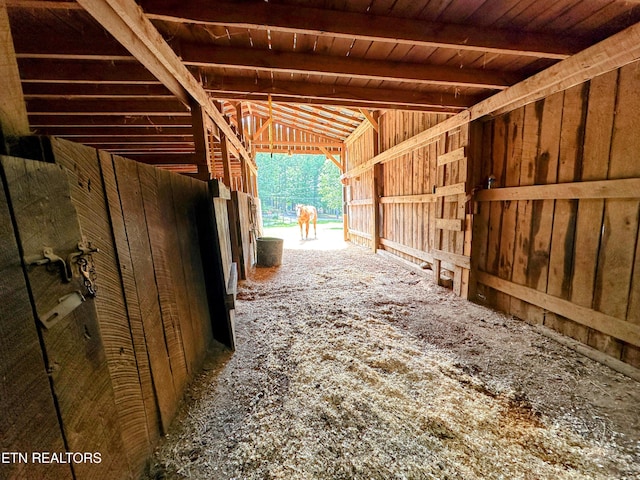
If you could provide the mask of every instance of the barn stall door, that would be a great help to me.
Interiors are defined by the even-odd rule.
[[[60,166],[9,157],[0,157],[7,192],[26,270],[26,282],[31,298],[32,308],[36,315],[44,362],[55,400],[58,418],[61,425],[65,449],[70,452],[100,453],[100,463],[85,461],[71,464],[75,479],[128,478],[128,469],[118,422],[113,392],[98,324],[96,309],[92,298],[95,274],[92,257],[100,254],[92,251],[90,240],[82,238],[76,211],[71,202],[67,178]],[[59,451],[59,442],[54,442],[44,450]],[[40,415],[39,411],[29,411],[26,415]],[[50,472],[47,468],[47,474],[41,478],[49,478]]]

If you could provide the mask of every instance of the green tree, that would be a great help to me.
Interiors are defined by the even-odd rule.
[[[326,210],[336,214],[340,212],[343,200],[342,195],[342,187],[340,181],[340,171],[334,163],[327,159],[326,159],[320,172],[318,183],[318,188],[321,200],[322,203]]]
[[[271,209],[281,211],[292,210],[296,203],[310,204],[321,208],[322,202],[319,192],[319,176],[325,162],[324,155],[306,155],[266,154],[262,153],[255,156],[258,167],[258,187],[264,210]]]

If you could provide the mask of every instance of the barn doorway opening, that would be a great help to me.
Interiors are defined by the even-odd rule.
[[[256,160],[260,173],[258,180],[258,188],[261,201],[263,232],[264,236],[284,238],[284,249],[323,250],[331,250],[345,248],[342,214],[343,195],[339,177],[341,173],[338,167],[323,155],[273,153],[257,153]],[[305,228],[301,231],[297,220],[296,205],[314,206],[317,212],[316,232],[310,224],[308,236]]]

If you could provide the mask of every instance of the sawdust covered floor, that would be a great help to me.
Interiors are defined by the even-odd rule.
[[[640,478],[640,384],[542,336],[524,323],[455,297],[451,292],[365,249],[341,243],[342,230],[319,228],[318,240],[301,241],[293,229],[267,233],[286,238],[283,265],[279,268],[258,268],[241,287],[237,304],[237,352],[215,352],[193,385],[177,421],[153,457],[149,478],[183,479],[625,479]]]

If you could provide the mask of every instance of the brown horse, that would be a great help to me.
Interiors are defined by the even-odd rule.
[[[309,230],[309,226],[310,222],[313,222],[314,230],[314,238],[317,238],[316,224],[317,220],[317,211],[315,207],[311,206],[298,204],[296,207],[296,212],[299,226],[300,226],[301,239],[303,239],[303,223],[306,228],[306,238],[308,239]]]

